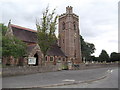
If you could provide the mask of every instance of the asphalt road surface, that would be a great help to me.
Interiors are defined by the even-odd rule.
[[[118,68],[115,69],[112,69],[107,71],[108,73],[105,78],[103,78],[93,81],[91,81],[83,83],[72,85],[57,86],[51,88],[118,88]]]
[[[39,87],[37,88],[41,87],[46,88],[46,87],[55,88],[69,88],[67,87],[72,88],[118,88],[118,68],[116,67],[111,67],[107,68],[98,68],[94,69],[80,70],[74,70],[62,71],[54,72],[40,73],[28,75],[20,76],[8,77],[4,77],[2,80],[2,87],[5,88],[24,88]],[[90,80],[97,80],[93,82],[89,81],[91,82],[89,82],[77,84],[66,85],[56,86],[57,85],[70,83],[77,82],[87,81]],[[106,76],[106,75],[108,76],[102,79],[98,80],[97,79],[101,77]]]

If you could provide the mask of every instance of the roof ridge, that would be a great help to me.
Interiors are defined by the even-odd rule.
[[[31,44],[27,46],[33,46],[38,44]]]
[[[35,30],[24,27],[12,24],[10,25],[17,28],[18,28],[29,31],[34,32],[38,32]]]

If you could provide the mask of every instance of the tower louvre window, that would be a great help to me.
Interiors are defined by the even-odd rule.
[[[76,56],[76,51],[75,49],[74,56],[75,58]]]
[[[74,21],[73,26],[74,24],[74,30],[76,30],[76,23]]]
[[[74,42],[75,44],[75,40],[74,38]]]
[[[64,40],[63,38],[63,42],[64,44]]]
[[[65,30],[65,22],[63,22],[62,26],[62,30]]]

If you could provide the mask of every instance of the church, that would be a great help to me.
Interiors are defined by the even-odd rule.
[[[58,43],[55,44],[51,46],[51,48],[47,51],[47,55],[45,57],[45,65],[55,65],[58,63],[56,62],[61,62],[63,65],[69,63],[67,62],[71,62],[73,64],[80,64],[82,62],[80,41],[80,37],[79,32],[80,32],[79,27],[79,16],[73,13],[73,8],[71,6],[67,6],[69,7],[66,7],[66,12],[60,15],[58,21],[58,32],[59,36],[58,39]],[[27,55],[23,59],[18,61],[23,63],[23,65],[27,65],[29,64],[28,59],[31,57],[37,58],[34,64],[34,66],[42,65],[43,61],[43,55],[39,46],[37,43],[37,32],[38,31],[27,28],[12,24],[9,22],[8,26],[8,30],[6,34],[14,36],[19,39],[26,43],[27,45]],[[17,64],[12,61],[11,60],[11,64]]]

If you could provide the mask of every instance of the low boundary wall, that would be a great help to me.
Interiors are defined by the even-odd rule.
[[[54,65],[50,65],[52,66],[20,66],[12,67],[8,67],[2,68],[2,75],[3,77],[8,76],[22,75],[29,74],[39,73],[48,72],[53,72],[58,70],[58,67]]]
[[[39,73],[50,72],[54,72],[59,70],[59,67],[56,65],[52,65],[48,66],[18,66],[14,67],[16,66],[10,67],[8,67],[2,68],[2,76],[4,77],[8,76],[23,75],[30,74]],[[73,70],[77,70],[90,69],[100,68],[109,67],[118,66],[118,64],[80,64],[79,67],[73,67],[72,71]]]
[[[92,69],[97,68],[103,68],[108,67],[112,67],[116,66],[114,67],[118,66],[118,63],[112,63],[114,64],[108,63],[110,64],[80,64],[79,67],[73,67],[74,70],[78,70],[87,69],[91,69],[94,68]]]

